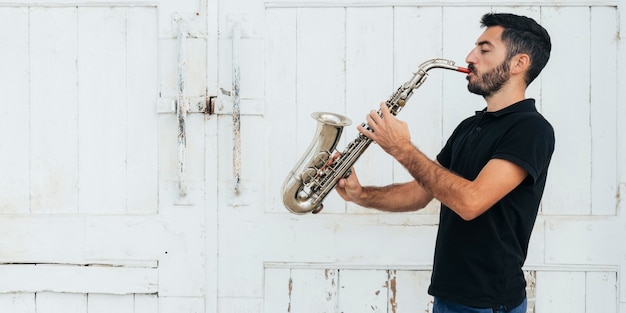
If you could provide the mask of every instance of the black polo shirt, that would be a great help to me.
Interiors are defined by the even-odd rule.
[[[528,245],[545,185],[547,172],[555,144],[553,128],[536,109],[534,99],[526,99],[496,112],[479,111],[459,124],[437,157],[439,163],[453,172],[469,180],[474,180],[488,161],[495,158],[507,160],[520,166],[528,172],[527,178],[517,187],[482,215],[470,221],[465,221],[442,203],[440,214],[440,221],[435,249],[433,271],[429,291],[431,295],[475,307],[493,308],[503,304],[512,309],[525,298],[525,282],[522,267],[526,258]]]

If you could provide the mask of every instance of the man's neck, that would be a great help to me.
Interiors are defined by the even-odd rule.
[[[516,103],[525,99],[525,89],[515,88],[507,88],[511,86],[504,86],[501,90],[494,94],[489,97],[485,98],[487,105],[487,112],[493,112],[498,111]]]

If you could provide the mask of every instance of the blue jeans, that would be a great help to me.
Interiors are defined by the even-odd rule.
[[[487,308],[475,308],[467,306],[439,298],[435,297],[434,302],[433,313],[526,313],[527,307],[527,298],[519,305],[515,308],[509,309],[503,306],[497,309]]]

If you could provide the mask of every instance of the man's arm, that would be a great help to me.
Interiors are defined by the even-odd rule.
[[[382,187],[361,186],[354,170],[350,176],[339,181],[336,189],[339,194],[344,200],[353,202],[361,206],[389,212],[404,212],[415,211],[423,208],[434,198],[427,191],[414,180],[409,182],[398,184],[394,184]]]
[[[481,215],[520,184],[527,177],[527,172],[519,166],[509,161],[501,159],[491,159],[483,168],[475,180],[471,181],[457,175],[430,160],[418,149],[411,145],[397,157],[398,161],[405,166],[421,185],[439,200],[465,220],[471,220]]]
[[[389,111],[385,104],[381,104],[382,118],[375,112],[371,112],[366,118],[371,131],[358,126],[359,131],[373,140],[384,150],[398,160],[424,189],[455,212],[462,218],[466,220],[472,220],[483,213],[522,182],[528,174],[525,170],[512,162],[500,159],[491,159],[481,171],[475,180],[471,181],[452,173],[427,157],[410,142],[410,135],[406,123],[395,118]]]

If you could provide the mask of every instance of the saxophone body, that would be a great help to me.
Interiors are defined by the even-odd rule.
[[[318,122],[314,138],[304,154],[289,173],[284,182],[282,188],[283,203],[288,210],[294,214],[319,213],[323,208],[323,200],[333,190],[340,179],[349,176],[353,165],[373,141],[362,134],[348,144],[343,152],[337,153],[336,146],[340,140],[343,127],[351,124],[350,119],[341,115],[325,112],[316,112],[311,115]],[[421,64],[411,79],[398,88],[386,102],[387,107],[394,116],[399,113],[413,93],[413,91],[421,86],[427,78],[427,72],[434,68],[441,68],[469,74],[469,69],[455,66],[453,61],[442,59],[431,59]],[[369,129],[367,123],[361,124],[365,129]],[[379,109],[378,114],[382,114]]]

